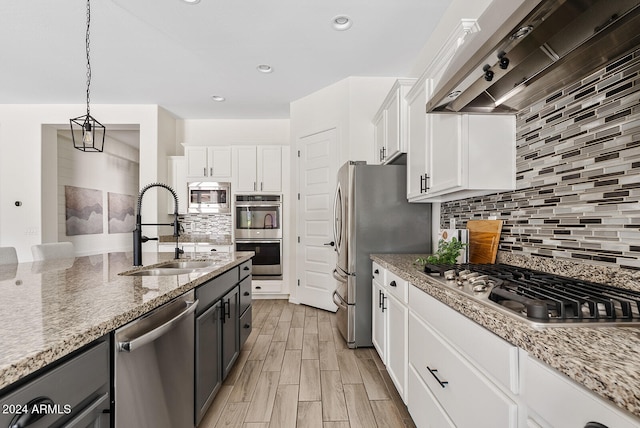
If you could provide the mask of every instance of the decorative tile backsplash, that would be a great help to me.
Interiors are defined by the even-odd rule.
[[[486,219],[493,216],[504,221],[499,250],[517,254],[588,261],[594,264],[640,269],[640,49],[547,98],[537,102],[517,114],[517,188],[513,191],[443,203],[441,207],[441,227],[448,227],[450,218],[455,218],[458,227],[465,227],[467,219]]]
[[[185,233],[194,235],[203,234],[210,234],[212,239],[216,238],[221,239],[230,236],[232,231],[232,219],[231,215],[219,214],[186,214],[179,216],[179,220],[184,229]]]

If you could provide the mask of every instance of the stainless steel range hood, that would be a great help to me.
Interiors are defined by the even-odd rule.
[[[435,90],[434,95],[427,104],[427,111],[495,113],[514,113],[538,100],[552,95],[565,86],[586,76],[612,61],[621,57],[640,46],[640,0],[543,0],[523,18],[506,20],[495,34],[503,35],[498,43],[488,41],[471,54],[463,52],[469,59],[460,66],[461,57],[450,62],[457,69],[447,71]]]

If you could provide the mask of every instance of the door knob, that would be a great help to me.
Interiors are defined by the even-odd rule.
[[[336,244],[334,243],[336,242],[332,241],[328,243],[323,244],[326,246],[332,246],[332,247]]]

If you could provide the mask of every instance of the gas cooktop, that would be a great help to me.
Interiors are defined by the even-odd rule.
[[[535,327],[604,326],[640,326],[640,292],[509,265],[497,264],[481,264],[439,265],[427,264],[424,270],[444,285],[492,307],[508,315],[524,321]]]

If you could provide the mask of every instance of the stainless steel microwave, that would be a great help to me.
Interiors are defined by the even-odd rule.
[[[188,182],[188,213],[215,213],[226,214],[230,213],[231,184],[227,182]]]

